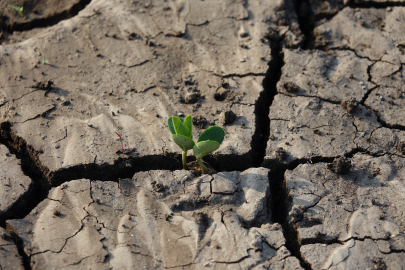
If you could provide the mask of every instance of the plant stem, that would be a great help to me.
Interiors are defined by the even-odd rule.
[[[119,137],[121,142],[122,150],[123,152],[124,148],[123,147],[122,134],[117,134],[119,133],[115,132]]]
[[[202,170],[202,174],[206,174],[206,170],[204,164],[203,165],[202,159],[198,158],[197,159],[197,160],[199,164],[200,165]]]
[[[187,162],[187,151],[183,151],[182,154],[183,169],[186,170],[188,170],[188,168],[186,164]]]

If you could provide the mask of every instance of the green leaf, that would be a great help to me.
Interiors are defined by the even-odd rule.
[[[43,53],[42,55],[43,61],[42,62],[45,66],[45,64],[49,64],[49,60],[47,59],[45,59],[45,55]]]
[[[167,123],[169,129],[172,134],[176,134],[173,123],[173,117],[169,117],[171,118],[168,118]]]
[[[175,116],[172,117],[173,124],[176,134],[183,135],[184,135],[184,127],[180,118]]]
[[[212,126],[204,131],[199,137],[197,141],[198,144],[198,142],[209,141],[209,140],[218,142],[220,144],[223,142],[225,134],[224,130],[221,127],[217,126]]]
[[[7,7],[14,9],[20,13],[18,14],[22,17],[24,16],[23,11],[23,6],[19,7],[14,5],[8,4],[7,3]]]
[[[185,136],[176,134],[173,134],[172,137],[174,141],[183,151],[187,151],[191,149],[192,149],[195,144],[193,140]]]
[[[198,142],[196,143],[193,148],[194,155],[198,158],[202,158],[208,154],[214,151],[220,147],[220,143],[219,143],[215,141],[207,140],[208,141]]]
[[[173,124],[176,134],[185,136],[189,138],[191,138],[191,133],[192,131],[190,125],[187,123],[183,124],[183,120],[178,117],[174,116],[172,118]],[[188,117],[191,118],[191,117],[192,116]],[[186,118],[187,119],[188,115]]]
[[[186,129],[189,130],[189,136],[187,137],[192,138],[192,116],[190,115],[188,115],[184,120],[183,124]]]

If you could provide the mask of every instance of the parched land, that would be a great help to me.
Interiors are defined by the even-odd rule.
[[[405,74],[405,1],[349,0],[222,0],[133,0],[51,1],[1,0],[0,31],[0,269],[278,269],[405,269]],[[193,170],[181,170],[181,149],[174,143],[166,123],[170,116],[183,116],[193,115],[193,137],[197,138],[206,128],[216,125],[225,129],[225,138],[220,148],[204,158],[217,172],[205,175]],[[6,4],[24,8],[21,13]],[[188,161],[196,160],[189,150]]]

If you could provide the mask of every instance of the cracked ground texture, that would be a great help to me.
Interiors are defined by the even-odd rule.
[[[390,129],[381,118],[381,114],[366,103],[378,94],[378,84],[371,79],[375,63],[365,58],[358,57],[355,53],[349,50],[309,51],[284,49],[284,64],[281,77],[277,84],[278,93],[275,97],[270,109],[270,138],[268,142],[264,164],[268,166],[278,163],[288,164],[296,160],[311,159],[317,157],[333,157],[345,155],[359,149],[377,155],[388,153],[403,155],[402,150],[395,146],[405,140],[405,131],[398,129]],[[351,111],[346,110],[341,104],[348,96],[357,100],[359,104]],[[282,148],[286,153],[281,157],[276,151]],[[401,96],[396,102],[400,104],[404,100]],[[374,71],[382,77],[381,72]],[[367,73],[371,68],[371,76]]]
[[[315,42],[317,47],[328,49],[347,50],[351,50],[356,53],[359,57],[364,57],[374,62],[370,71],[370,81],[377,85],[376,89],[372,91],[365,101],[366,105],[371,108],[378,114],[381,121],[391,127],[404,129],[405,125],[404,117],[397,117],[405,114],[404,108],[405,102],[403,97],[404,91],[403,89],[402,66],[405,60],[404,51],[404,38],[401,25],[405,23],[404,18],[405,8],[401,7],[394,7],[387,9],[355,9],[347,7],[340,12],[330,21],[315,28],[314,33],[316,40]]]
[[[302,255],[311,265],[313,269],[373,269],[378,261],[382,262],[389,269],[402,269],[405,256],[405,238],[404,193],[405,189],[403,184],[405,159],[394,155],[390,156],[372,157],[365,154],[355,154],[351,161],[353,165],[351,171],[343,175],[339,175],[327,169],[324,163],[299,165],[295,170],[286,170],[285,177],[289,195],[292,199],[290,212],[288,217],[297,229]]]
[[[237,1],[187,1],[167,2],[163,1],[120,3],[112,1],[92,1],[79,15],[49,28],[35,37],[15,45],[1,46],[0,53],[3,57],[0,68],[2,104],[0,111],[3,120],[12,123],[11,131],[40,153],[36,159],[37,164],[45,167],[48,179],[61,170],[85,164],[98,165],[112,165],[120,159],[139,158],[150,156],[159,157],[178,153],[177,147],[167,132],[166,120],[170,115],[185,114],[202,115],[207,119],[206,127],[219,123],[219,113],[232,110],[238,118],[235,122],[224,127],[226,131],[225,141],[213,156],[235,156],[234,162],[248,168],[256,157],[251,148],[257,127],[255,111],[259,97],[264,90],[262,82],[272,60],[270,42],[268,35],[271,27],[277,27],[277,21],[285,12],[283,2]],[[34,81],[54,81],[51,90],[33,89]],[[123,134],[125,152],[116,153],[120,145],[115,131]],[[38,63],[43,52],[50,62],[47,66]],[[223,101],[218,101],[213,97],[218,93]],[[194,138],[202,131],[195,128]],[[194,94],[194,100],[187,99]]]
[[[8,148],[0,143],[0,165],[1,163],[0,172],[0,220],[3,224],[0,225],[4,226],[4,221],[7,219],[17,217],[19,213],[19,209],[31,201],[33,196],[33,181],[23,173],[20,166],[20,162],[14,155],[10,153]]]
[[[179,0],[173,1],[119,1],[93,0],[75,16],[45,28],[11,33],[0,47],[0,209],[0,269],[332,269],[405,269],[404,169],[405,165],[405,104],[403,71],[405,38],[401,27],[405,22],[405,1],[328,0],[222,1]],[[200,176],[192,171],[180,171],[179,151],[165,125],[169,115],[204,116],[194,126],[194,139],[208,126],[219,125],[226,130],[225,140],[219,149],[206,158],[219,173]],[[348,171],[335,173],[328,163],[339,157],[347,157]],[[232,123],[225,122],[222,116],[228,110],[237,116]],[[16,29],[29,19],[29,15],[14,20]],[[123,135],[123,151],[116,133]],[[49,64],[42,64],[42,53],[48,58]]]
[[[102,269],[133,269],[137,268],[158,269],[245,269],[256,267],[279,269],[301,269],[299,262],[286,248],[281,226],[277,223],[271,224],[271,212],[268,206],[271,199],[267,168],[255,168],[242,172],[226,172],[198,177],[188,171],[153,171],[136,173],[132,179],[123,179],[118,183],[85,180],[73,180],[51,190],[47,199],[42,202],[24,219],[7,221],[11,230],[17,232],[24,243],[24,250],[30,258],[32,267],[38,269],[68,268],[73,269],[93,268]]]
[[[21,258],[19,254],[16,246],[11,237],[4,229],[0,227],[0,269],[24,269],[23,266]]]

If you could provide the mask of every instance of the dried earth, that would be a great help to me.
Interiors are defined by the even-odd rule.
[[[292,200],[290,204],[288,218],[297,230],[300,243],[302,256],[311,265],[312,269],[374,269],[378,263],[385,265],[386,269],[402,269],[405,258],[405,216],[403,212],[405,205],[404,201],[405,159],[394,155],[386,155],[375,157],[358,153],[351,158],[352,168],[344,174],[338,174],[327,169],[325,163],[309,164],[302,164],[293,170],[287,170],[285,176],[288,195]]]
[[[405,269],[405,203],[405,90],[404,86],[405,1],[350,0],[260,1],[246,0],[106,1],[16,1],[2,2],[0,48],[0,269],[334,269]],[[171,137],[166,125],[167,118],[173,115],[183,116],[193,114],[194,138],[209,126],[220,125],[226,134],[222,147],[204,159],[219,173],[201,176],[198,172],[181,170],[180,150]],[[5,4],[24,7],[23,17]],[[187,161],[195,161],[190,150]]]
[[[23,241],[24,250],[30,258],[33,269],[74,268],[93,267],[99,269],[167,269],[203,269],[207,267],[215,269],[248,269],[254,267],[300,269],[299,260],[291,255],[286,246],[281,226],[277,223],[271,224],[271,211],[267,207],[271,201],[268,177],[268,169],[256,168],[241,172],[226,172],[198,177],[187,171],[153,171],[136,173],[132,179],[121,179],[118,183],[107,181],[73,180],[51,190],[47,198],[38,205],[36,209],[23,219],[8,221],[9,229],[18,234]]]
[[[33,199],[33,183],[32,179],[23,173],[20,165],[20,161],[12,154],[11,154],[6,146],[0,144],[0,165],[1,163],[0,172],[0,217],[1,225],[4,226],[4,221],[10,218],[18,217],[22,214],[21,210],[25,208]]]

